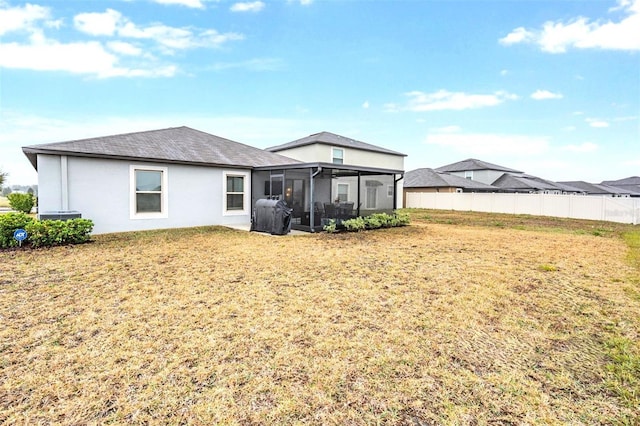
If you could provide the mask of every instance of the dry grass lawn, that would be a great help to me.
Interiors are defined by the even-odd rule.
[[[414,211],[410,227],[351,234],[323,234],[276,237],[216,227],[97,236],[87,245],[48,249],[0,252],[0,424],[323,424],[336,425],[389,424],[637,424],[640,398],[640,265],[628,249],[639,241],[637,227],[574,221],[443,212]]]

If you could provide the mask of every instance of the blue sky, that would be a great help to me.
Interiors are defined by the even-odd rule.
[[[36,184],[36,173],[21,152],[21,146],[184,125],[263,148],[325,130],[406,153],[405,169],[437,167],[468,158],[477,158],[553,180],[585,180],[594,182],[640,175],[640,0],[600,1],[491,0],[426,1],[410,0],[388,1],[297,0],[236,2],[220,0],[0,1],[0,169],[9,173],[9,184]]]

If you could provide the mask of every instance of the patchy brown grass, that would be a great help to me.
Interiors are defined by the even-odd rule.
[[[638,422],[638,332],[640,323],[639,270],[630,264],[622,232],[638,232],[630,226],[595,235],[586,224],[546,225],[520,218],[523,223],[510,224],[502,217],[451,215],[454,225],[433,222],[434,212],[413,211],[413,226],[353,234],[274,237],[216,227],[97,236],[91,245],[0,253],[0,423],[17,424],[351,424],[633,424]]]

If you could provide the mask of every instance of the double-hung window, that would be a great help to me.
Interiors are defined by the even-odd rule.
[[[244,210],[244,176],[226,176],[227,188],[227,210]]]
[[[164,218],[168,217],[167,195],[167,167],[141,166],[130,166],[131,193],[130,204],[131,219],[158,218]]]
[[[349,188],[349,184],[344,184],[338,183],[337,186],[337,193],[339,202],[347,202],[348,200]]]
[[[244,214],[248,214],[249,210],[249,201],[248,197],[249,193],[249,174],[246,172],[232,172],[231,171],[223,173],[224,196],[224,209],[223,214],[227,215]]]
[[[332,163],[335,164],[344,164],[344,150],[340,148],[332,148]]]

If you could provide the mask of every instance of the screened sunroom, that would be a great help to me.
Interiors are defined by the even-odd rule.
[[[283,199],[292,210],[292,229],[313,232],[322,230],[324,225],[334,219],[338,224],[348,219],[380,212],[392,213],[397,207],[398,195],[402,193],[397,184],[402,179],[404,171],[400,170],[341,165],[326,163],[306,163],[274,168],[255,168],[252,175],[252,207],[260,199]]]

